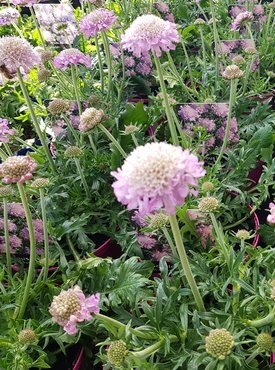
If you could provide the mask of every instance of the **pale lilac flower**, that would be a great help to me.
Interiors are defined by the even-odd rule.
[[[114,59],[118,59],[121,55],[121,44],[119,43],[111,43],[110,46],[110,51]]]
[[[114,191],[118,201],[127,206],[129,210],[138,209],[142,215],[147,215],[163,207],[168,214],[175,214],[177,205],[182,205],[189,194],[197,195],[196,187],[198,186],[198,179],[204,176],[205,173],[202,162],[199,162],[197,157],[188,151],[164,142],[159,143],[149,143],[143,146],[137,147],[126,159],[121,169],[111,173],[117,180],[113,185]]]
[[[158,2],[154,4],[156,9],[161,13],[169,13],[170,9],[169,10],[169,5],[162,1],[158,1]]]
[[[198,123],[201,126],[205,128],[209,132],[211,132],[215,130],[216,126],[215,122],[211,119],[205,118],[199,118]]]
[[[142,55],[147,55],[150,51],[156,54],[156,56],[160,57],[163,51],[175,50],[175,43],[179,43],[180,39],[179,34],[175,23],[163,20],[155,15],[150,14],[148,15],[143,15],[135,19],[134,21],[121,37],[122,44],[124,48],[132,52],[135,56],[139,57]]]
[[[23,183],[32,178],[37,165],[35,161],[31,158],[27,156],[11,156],[6,159],[0,166],[0,176],[3,177],[3,182],[7,184],[12,183]]]
[[[126,56],[124,60],[124,64],[126,68],[130,68],[135,66],[135,62],[134,58],[130,56]]]
[[[135,211],[131,219],[134,222],[139,226],[143,226],[142,227],[147,225],[147,223],[143,216],[137,211]]]
[[[151,59],[149,56],[141,56],[138,63],[136,64],[135,69],[136,73],[140,74],[141,75],[147,76],[151,74],[153,66]]]
[[[30,44],[26,40],[19,37],[9,36],[5,36],[0,38],[0,66],[5,69],[10,74],[14,76],[19,69],[21,73],[26,74],[35,66],[41,63],[41,59],[39,55]]]
[[[92,58],[84,54],[79,50],[74,48],[69,48],[71,49],[66,49],[62,51],[54,58],[53,63],[54,64],[56,68],[63,70],[67,69],[68,67],[72,65],[76,65],[80,64],[85,65],[87,68],[92,66]]]
[[[198,234],[200,237],[201,243],[203,248],[206,248],[210,243],[210,245],[214,243],[215,241],[215,239],[213,233],[213,229],[212,225],[205,224],[203,223],[198,223],[200,224],[196,225],[196,230]]]
[[[16,6],[31,6],[35,4],[39,3],[40,0],[11,0],[11,3]]]
[[[149,249],[153,248],[156,244],[156,239],[150,236],[151,235],[142,234],[138,234],[137,236],[137,240],[141,247],[145,249]]]
[[[5,7],[7,8],[2,8],[0,11],[0,26],[14,24],[12,23],[17,23],[19,16],[20,18],[20,13],[15,8],[11,8]]]
[[[156,250],[151,254],[152,260],[158,262],[164,257],[166,257],[166,261],[171,262],[171,259],[169,247],[166,245],[164,245],[161,250]]]
[[[10,221],[8,223],[8,228],[9,232],[15,232],[17,228],[16,224]],[[4,219],[2,218],[0,218],[0,230],[4,230]]]
[[[4,118],[0,118],[0,142],[4,143],[8,143],[9,141],[9,136],[14,135],[14,130],[9,128],[9,124],[10,124],[8,120]]]
[[[8,213],[11,217],[12,216],[20,218],[25,218],[25,213],[23,205],[20,203],[9,203],[8,206]]]
[[[49,311],[52,316],[52,320],[62,326],[66,333],[70,335],[74,335],[78,332],[77,323],[92,319],[92,314],[98,314],[100,310],[99,307],[100,295],[99,293],[86,297],[78,285],[73,288],[71,288],[66,291],[62,290],[60,294],[54,297],[51,305]]]
[[[265,13],[264,7],[261,5],[256,5],[254,6],[252,11],[255,16],[263,16]]]
[[[35,219],[32,221],[33,223],[35,238],[36,242],[39,243],[43,243],[44,239],[44,234],[43,223],[41,219]],[[21,230],[20,236],[24,239],[27,240],[29,240],[29,230],[27,226]]]
[[[275,203],[272,203],[272,201],[269,205],[270,213],[267,217],[267,222],[272,225],[275,225]]]
[[[235,117],[233,119],[232,117],[228,141],[232,143],[238,141],[239,138],[237,132],[238,132],[237,121]],[[216,135],[217,139],[218,139],[223,142],[225,134],[225,129],[227,121],[224,121],[223,126],[222,126],[217,130]]]
[[[211,106],[214,113],[219,117],[227,117],[228,115],[229,109],[228,104],[224,103],[217,103],[219,104],[214,104]]]
[[[15,254],[20,247],[22,246],[22,242],[20,238],[15,235],[10,235],[10,252],[11,254]],[[5,253],[6,251],[5,238],[1,236],[0,239],[0,253]]]
[[[107,9],[101,8],[93,11],[81,19],[79,26],[80,30],[86,38],[93,37],[94,37],[101,31],[106,31],[110,29],[112,25],[116,22],[117,18],[114,13],[113,11]]]
[[[245,11],[247,9],[243,6],[232,6],[229,12],[229,13],[232,18],[236,18],[239,14]]]
[[[254,18],[253,14],[250,12],[246,11],[242,13],[241,13],[236,17],[231,25],[231,30],[238,31],[247,23],[252,21]]]
[[[175,23],[174,15],[172,13],[168,13],[165,17],[165,21],[166,20],[172,23]]]
[[[178,112],[181,119],[185,121],[189,121],[193,122],[197,120],[200,116],[200,112],[196,109],[191,106],[191,104],[187,104],[180,106],[179,112]]]

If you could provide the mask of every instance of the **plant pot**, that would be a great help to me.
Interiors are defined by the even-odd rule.
[[[260,160],[259,162],[258,160],[256,167],[249,172],[248,177],[249,183],[247,189],[248,190],[252,189],[253,187],[257,185],[261,176],[263,172],[263,168],[264,162]]]
[[[271,365],[275,363],[275,352],[273,352],[272,354],[271,352],[270,359],[270,365]]]
[[[122,251],[119,245],[111,238],[109,238],[104,242],[94,251],[94,255],[98,257],[105,258],[110,257],[114,258],[118,258],[122,255]]]
[[[84,347],[82,347],[79,351],[79,353],[78,353],[76,358],[72,365],[72,370],[80,370],[82,365],[84,361],[85,351]]]

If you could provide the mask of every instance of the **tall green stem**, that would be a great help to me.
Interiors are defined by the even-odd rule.
[[[79,92],[79,88],[77,72],[77,66],[73,65],[71,65],[71,74],[74,87],[76,101],[77,101],[78,110],[78,114],[81,115],[82,111],[81,101]]]
[[[216,218],[214,214],[215,213],[210,213],[210,216],[212,224],[214,228],[218,243],[222,250],[222,252],[226,261],[229,267],[229,257],[227,247],[224,238],[224,236],[219,226]]]
[[[44,265],[43,281],[46,282],[48,276],[49,262],[49,238],[47,228],[47,220],[45,202],[45,196],[44,189],[40,187],[39,191],[40,197],[40,201],[42,217],[43,226],[44,246],[44,256],[45,260]]]
[[[124,158],[128,157],[127,156],[126,152],[123,149],[119,143],[113,136],[106,128],[103,124],[99,123],[101,124],[96,125],[100,128],[100,130],[104,132],[105,134],[114,145]]]
[[[108,101],[111,95],[112,98],[112,62],[109,44],[109,41],[104,31],[101,32],[104,47],[106,59],[106,63],[108,68],[108,88],[106,100]]]
[[[251,69],[252,71],[254,60],[255,62],[255,58],[256,57],[252,56],[250,61],[247,65],[243,81],[243,88],[241,96],[243,96],[245,93],[247,88],[249,76],[250,74]]]
[[[88,138],[93,151],[95,154],[97,151],[97,149],[92,136],[91,134],[88,134]]]
[[[174,121],[170,106],[166,88],[163,76],[162,71],[161,65],[158,57],[154,54],[154,59],[160,83],[161,90],[163,95],[164,102],[167,119],[171,135],[173,144],[178,146],[179,144],[178,138]]]
[[[185,43],[182,37],[180,37],[182,47],[184,52],[185,58],[187,64],[188,72],[192,88],[195,92],[195,85],[193,77],[192,72],[190,61],[189,55],[186,48]]]
[[[219,37],[217,27],[216,19],[215,14],[215,10],[213,0],[210,0],[210,6],[212,18],[213,26],[214,41],[215,49],[215,55],[216,81],[216,89],[218,85],[219,69],[219,56],[218,49]]]
[[[3,210],[4,224],[4,228],[5,246],[6,258],[7,270],[9,278],[11,278],[12,274],[11,266],[11,262],[10,243],[9,229],[8,210],[8,203],[6,198],[3,198]]]
[[[81,167],[79,158],[74,158],[76,166],[82,182],[87,198],[91,197],[90,196],[89,192],[89,188],[86,181],[84,174]]]
[[[101,87],[102,93],[104,90],[104,74],[102,61],[101,56],[99,44],[97,35],[96,37],[95,35],[95,41],[97,56],[99,68],[100,77]]]
[[[74,138],[76,143],[80,146],[81,145],[80,140],[80,139],[77,134],[77,133],[69,119],[68,119],[66,115],[62,115],[62,117],[66,123],[68,127],[70,130],[70,131]]]
[[[28,201],[23,184],[17,183],[17,185],[26,216],[27,225],[29,234],[29,240],[30,242],[29,247],[30,251],[29,264],[26,281],[23,296],[21,303],[15,312],[15,318],[22,319],[24,315],[29,298],[32,281],[34,273],[35,266],[36,250],[36,243],[34,229],[33,225],[32,218]]]
[[[206,72],[206,51],[204,37],[203,33],[202,28],[203,27],[199,26],[200,35],[201,39],[202,50],[203,60],[203,72],[204,76],[203,81],[205,80]]]
[[[174,257],[178,257],[177,251],[172,239],[169,233],[169,232],[165,226],[162,229],[162,230],[167,241]]]
[[[237,87],[238,83],[238,79],[232,79],[231,82],[230,91],[229,108],[225,133],[222,146],[219,153],[218,157],[213,167],[213,173],[215,173],[219,165],[227,145],[230,133],[231,125],[232,113],[233,107],[235,103],[236,97]]]
[[[45,139],[44,135],[41,130],[36,116],[33,108],[31,100],[26,87],[23,80],[21,73],[18,69],[17,74],[21,89],[26,102],[29,109],[32,121],[36,132],[42,145],[50,165],[53,171],[56,172],[55,164],[54,163]]]
[[[76,262],[79,262],[80,258],[74,247],[73,243],[68,235],[66,235],[66,237],[69,248],[73,255]]]
[[[179,227],[177,220],[176,215],[170,215],[169,218],[177,250],[185,276],[193,294],[196,303],[199,310],[203,312],[205,309],[203,301],[201,295],[199,291],[192,273],[182,239]]]
[[[275,310],[273,307],[273,311],[272,311],[265,317],[261,319],[252,320],[248,320],[246,321],[247,325],[258,328],[263,326],[268,325],[274,322],[275,316]]]

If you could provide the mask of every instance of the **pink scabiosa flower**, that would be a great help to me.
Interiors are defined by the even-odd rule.
[[[53,64],[54,64],[56,68],[63,70],[67,69],[68,67],[72,65],[76,65],[80,64],[85,65],[87,68],[92,66],[92,58],[84,54],[79,50],[75,48],[69,48],[71,49],[66,49],[60,52],[53,60]]]
[[[156,244],[156,239],[150,236],[151,235],[142,234],[138,234],[137,236],[137,240],[141,247],[145,249],[149,249],[153,248]]]
[[[9,25],[15,23],[17,23],[19,16],[20,18],[20,13],[16,10],[18,9],[12,8],[7,7],[0,10],[0,26]]]
[[[35,4],[39,3],[40,0],[11,0],[12,4],[16,6],[31,6]]]
[[[8,120],[4,118],[0,118],[0,142],[4,143],[8,143],[9,141],[9,136],[14,135],[14,130],[9,128],[8,125],[9,125],[9,121]]]
[[[160,17],[150,14],[147,15],[143,15],[135,19],[135,20],[122,36],[121,39],[123,47],[124,48],[132,52],[134,56],[139,57],[142,55],[147,55],[150,51],[156,54],[156,56],[160,57],[163,51],[175,50],[175,43],[179,43],[180,39],[179,34],[176,28],[176,24],[162,19]]]
[[[188,151],[164,142],[160,143],[149,143],[144,146],[137,147],[126,159],[121,169],[111,173],[117,179],[112,186],[118,201],[127,206],[129,210],[138,209],[141,215],[147,215],[163,207],[168,214],[175,214],[177,205],[182,205],[186,197],[190,194],[198,195],[195,189],[198,185],[198,179],[205,174],[202,162],[199,162],[197,157]]]
[[[35,219],[32,221],[33,223],[35,238],[36,242],[39,243],[43,243],[44,240],[43,223],[41,219]],[[29,240],[29,231],[28,227],[24,227],[21,231],[20,236],[25,240]]]
[[[8,223],[8,228],[9,232],[15,232],[17,228],[16,224],[10,221]],[[2,218],[0,218],[0,230],[4,230],[4,219]]]
[[[218,104],[214,104],[211,106],[214,113],[219,117],[228,117],[229,107],[227,103],[216,103]]]
[[[25,213],[23,205],[21,203],[17,203],[13,202],[15,203],[9,203],[8,206],[8,214],[11,216],[19,218],[25,218]]]
[[[92,314],[98,314],[100,310],[99,307],[100,295],[99,293],[86,297],[78,285],[73,288],[71,288],[66,291],[62,290],[60,294],[54,297],[50,307],[49,311],[52,316],[52,320],[62,326],[65,331],[70,335],[76,334],[78,330],[76,326],[78,322],[82,322],[85,320],[92,320]]]
[[[236,17],[231,25],[231,30],[235,31],[239,31],[246,23],[251,22],[254,18],[252,12],[251,12],[246,11],[241,13]]]
[[[37,166],[35,161],[31,158],[27,156],[11,156],[6,159],[0,166],[0,176],[3,177],[3,182],[8,184],[11,183],[23,183],[32,178],[33,174]]]
[[[5,36],[0,38],[0,66],[5,69],[7,73],[11,75],[11,79],[16,73],[19,69],[21,73],[26,74],[35,66],[41,63],[41,59],[38,53],[34,49],[26,40],[19,37],[9,36]]]
[[[114,12],[107,9],[101,8],[93,11],[81,19],[79,26],[80,30],[86,38],[93,37],[94,37],[101,31],[105,31],[111,28],[111,27],[115,22],[117,18],[114,13]]]
[[[189,104],[186,104],[181,106],[178,113],[182,120],[187,121],[195,122],[200,116],[200,111],[194,108]]]
[[[267,216],[267,222],[272,225],[275,225],[275,203],[272,203],[272,201],[269,205],[270,213],[271,214]]]
[[[170,9],[169,10],[169,5],[162,1],[158,1],[158,2],[154,4],[155,8],[161,13],[165,13],[163,14],[169,13]]]

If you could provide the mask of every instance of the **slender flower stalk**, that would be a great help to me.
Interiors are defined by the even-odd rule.
[[[82,110],[81,101],[79,92],[79,88],[77,72],[77,66],[72,64],[71,67],[71,74],[74,87],[76,102],[77,100],[78,112],[80,116],[82,112]]]
[[[112,62],[109,43],[108,37],[107,37],[105,32],[101,30],[101,34],[103,42],[105,52],[106,62],[108,69],[108,88],[106,100],[108,101],[110,99],[110,95],[112,98]]]
[[[173,144],[175,145],[179,145],[179,143],[175,125],[171,109],[169,102],[166,88],[164,80],[162,71],[161,64],[158,57],[154,54],[153,53],[155,62],[159,79],[164,102],[167,119],[172,139]]]
[[[178,257],[177,249],[176,248],[167,228],[164,226],[162,229],[162,230],[167,241],[174,257]]]
[[[126,153],[119,143],[110,132],[106,128],[103,124],[99,123],[97,126],[101,129],[100,130],[104,132],[105,134],[114,145],[124,158],[128,157]]]
[[[228,113],[227,122],[225,130],[225,133],[222,146],[219,153],[218,157],[213,167],[213,172],[214,174],[217,170],[227,145],[230,133],[231,126],[232,112],[234,104],[235,104],[236,96],[238,81],[238,79],[231,79],[230,93],[229,104],[229,108]]]
[[[256,56],[254,55],[252,55],[249,63],[247,64],[244,76],[243,83],[243,87],[241,95],[242,96],[246,93],[248,82],[250,74],[251,69],[252,70],[254,62],[255,62]]]
[[[225,260],[229,267],[229,255],[224,238],[224,236],[219,226],[216,218],[214,213],[211,212],[210,215],[211,221],[214,228],[218,243],[219,246],[221,247],[222,253],[224,256]]]
[[[21,199],[24,209],[28,228],[29,236],[29,240],[30,242],[29,247],[30,251],[29,264],[26,281],[23,296],[19,306],[15,310],[14,318],[19,319],[23,319],[29,297],[35,267],[36,249],[36,242],[32,217],[25,190],[23,184],[17,183],[17,185],[20,195]]]
[[[90,197],[88,184],[87,183],[83,172],[81,166],[79,158],[77,158],[75,157],[74,159],[77,169],[78,172],[82,182],[87,198],[89,198]]]
[[[10,244],[9,230],[8,211],[8,202],[6,197],[3,197],[3,208],[4,224],[4,228],[5,246],[6,260],[8,275],[10,279],[12,275],[11,265],[11,261]]]
[[[247,320],[246,322],[248,326],[251,326],[256,328],[260,328],[260,327],[268,325],[274,322],[275,316],[275,308],[273,308],[273,309],[266,317],[259,319],[251,320]]]
[[[199,311],[204,312],[205,310],[203,300],[197,286],[191,269],[189,263],[182,239],[176,215],[170,215],[169,218],[177,250],[185,276],[187,280],[192,292]]]
[[[39,188],[40,201],[41,209],[43,226],[44,246],[44,252],[45,262],[43,270],[44,270],[43,275],[43,281],[46,282],[48,276],[49,262],[49,238],[47,230],[47,219],[45,203],[45,192],[43,188]]]
[[[215,8],[213,0],[210,0],[210,6],[213,24],[214,43],[215,47],[215,59],[216,77],[216,86],[217,88],[219,73],[219,54],[218,50],[219,38],[217,27],[216,19],[215,14]]]
[[[70,131],[74,138],[76,143],[80,146],[81,142],[80,144],[80,138],[78,136],[76,131],[73,126],[71,122],[67,117],[66,115],[62,115],[62,117],[66,123],[68,127],[70,130]]]
[[[91,134],[88,134],[88,138],[92,149],[95,154],[97,151],[97,149],[92,136]]]
[[[206,68],[207,64],[206,55],[206,50],[204,38],[202,27],[199,27],[200,36],[201,40],[202,50],[203,59],[203,63],[204,79],[206,75]]]
[[[55,163],[54,165],[53,159],[50,153],[48,146],[46,142],[45,137],[40,128],[39,123],[35,114],[29,94],[23,80],[20,70],[18,68],[17,73],[17,74],[22,92],[30,112],[31,118],[36,132],[42,145],[50,165],[53,171],[56,172]]]
[[[141,358],[146,358],[153,354],[161,348],[162,348],[165,343],[165,339],[163,338],[162,337],[159,341],[148,347],[140,351],[131,352],[127,352],[131,355],[137,358],[143,359]],[[174,335],[169,335],[169,338],[170,342],[177,342],[179,338]]]
[[[74,247],[73,243],[71,239],[67,234],[66,237],[67,241],[70,251],[72,252],[72,256],[73,255],[76,262],[79,262],[80,258]]]
[[[185,43],[182,37],[180,37],[181,44],[184,52],[185,58],[187,64],[188,72],[188,76],[190,79],[191,84],[193,91],[196,91],[195,86],[194,80],[191,67],[189,55],[186,48]]]
[[[102,93],[104,90],[104,74],[102,61],[101,56],[99,44],[98,40],[98,36],[96,34],[95,39],[95,41],[97,57],[99,68],[100,77],[101,87]]]

